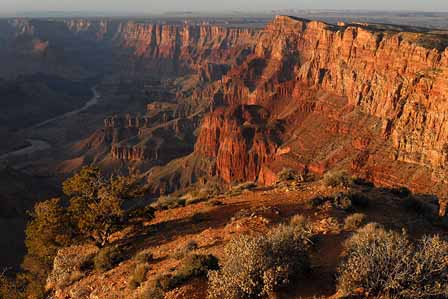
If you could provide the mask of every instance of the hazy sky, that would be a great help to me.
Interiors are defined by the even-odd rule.
[[[149,13],[153,12],[155,13],[167,11],[200,11],[259,10],[293,8],[339,9],[366,9],[387,10],[391,9],[400,10],[448,11],[448,0],[333,0],[0,0],[0,12],[5,13],[11,13],[23,11],[85,11],[89,10],[100,11],[115,11]]]

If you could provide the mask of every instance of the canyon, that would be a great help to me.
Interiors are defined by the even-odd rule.
[[[112,173],[134,174],[146,184],[149,198],[195,188],[229,188],[233,185],[249,181],[268,186],[278,182],[281,171],[289,169],[319,177],[329,171],[343,170],[384,187],[405,186],[418,193],[437,195],[442,203],[446,198],[448,147],[447,103],[448,87],[448,32],[441,30],[363,23],[330,24],[287,16],[277,16],[264,27],[227,23],[214,24],[201,21],[152,21],[109,19],[68,19],[64,20],[26,19],[0,20],[0,77],[0,92],[4,92],[5,105],[21,104],[29,108],[27,122],[17,121],[25,117],[19,113],[13,117],[5,113],[0,119],[0,137],[6,141],[0,148],[0,157],[27,147],[27,139],[44,141],[50,145],[41,151],[7,161],[4,168],[59,182],[83,166],[95,164]],[[65,114],[84,106],[91,95],[92,85],[102,95],[101,101],[73,115]],[[82,90],[79,94],[67,94],[67,89]],[[31,208],[27,196],[25,208]]]
[[[448,51],[446,35],[433,33],[405,32],[365,24],[337,26],[280,15],[258,33],[254,50],[242,63],[234,67],[216,83],[212,106],[215,111],[204,117],[193,155],[211,158],[215,161],[214,173],[226,183],[254,180],[264,184],[275,183],[279,172],[286,167],[321,175],[330,169],[344,169],[384,186],[405,185],[418,192],[444,194],[443,187],[446,182],[446,108]],[[169,176],[176,176],[182,170],[176,169]]]
[[[76,140],[67,140],[72,150],[53,165],[57,170],[69,160],[82,160],[95,163],[137,167],[155,187],[161,180],[173,182],[173,177],[182,177],[182,169],[175,167],[160,168],[169,163],[179,165],[196,164],[185,160],[213,160],[213,166],[201,171],[220,178],[224,184],[251,180],[266,184],[274,183],[280,170],[287,168],[313,172],[320,175],[333,168],[342,168],[382,185],[405,185],[419,192],[442,192],[446,178],[447,145],[445,141],[448,129],[445,125],[447,81],[447,35],[442,31],[421,30],[406,31],[400,26],[360,23],[334,25],[279,15],[263,29],[188,23],[162,24],[115,20],[89,20],[75,19],[60,21],[17,20],[9,24],[16,39],[21,41],[22,55],[35,61],[42,59],[37,70],[50,74],[61,68],[74,70],[63,74],[69,79],[92,78],[104,73],[98,88],[110,91],[111,82],[121,82],[106,97],[128,92],[140,100],[135,108],[127,110],[125,101],[117,105],[114,111],[103,111],[103,127],[95,120],[96,132],[89,136],[85,134]],[[77,62],[79,70],[65,64]],[[54,61],[60,55],[70,59]]]
[[[400,25],[373,23],[365,19],[335,18],[329,12],[330,23],[280,14],[268,21],[263,17],[210,17],[198,16],[139,18],[28,18],[0,19],[0,135],[0,248],[0,280],[4,279],[3,268],[26,279],[26,293],[46,293],[53,298],[155,298],[150,290],[159,290],[165,298],[205,298],[211,287],[204,276],[175,278],[190,255],[214,255],[222,265],[228,242],[242,235],[268,234],[276,225],[302,225],[313,234],[309,250],[310,272],[278,293],[278,298],[337,298],[339,288],[335,282],[346,240],[357,231],[347,222],[361,216],[366,223],[376,222],[391,230],[406,232],[413,239],[436,234],[445,240],[448,172],[448,32],[436,13],[424,20],[439,20],[432,26],[410,25],[411,19]],[[76,209],[100,222],[105,218],[106,231],[85,231]],[[86,209],[102,211],[92,216],[75,205],[80,199],[93,201]],[[50,213],[41,222],[52,229],[40,229],[37,213]],[[94,244],[90,238],[105,233],[101,243]],[[164,287],[162,277],[177,285]],[[97,181],[94,169],[85,166],[99,166]],[[85,185],[84,178],[99,185]],[[387,14],[370,19],[391,17]]]

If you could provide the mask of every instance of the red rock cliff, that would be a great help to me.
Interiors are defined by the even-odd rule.
[[[252,51],[257,30],[245,28],[230,28],[212,25],[168,24],[125,22],[106,20],[96,22],[81,19],[66,21],[67,27],[74,33],[96,41],[114,45],[117,57],[129,57],[129,55],[135,59],[140,59],[133,64],[133,68],[142,68],[148,72],[183,73],[194,70],[209,78],[217,79],[225,70],[224,65],[233,64],[239,59],[243,58],[246,53]]]
[[[404,184],[425,188],[446,181],[448,124],[445,120],[448,115],[448,50],[433,41],[448,38],[424,33],[381,31],[369,26],[365,27],[353,26],[341,27],[280,16],[259,33],[254,52],[240,65],[232,69],[223,77],[219,91],[223,103],[228,105],[249,104],[261,105],[270,112],[271,120],[284,120],[287,124],[282,149],[266,163],[259,159],[255,168],[244,178],[251,179],[258,176],[255,172],[263,165],[280,169],[281,165],[295,163],[308,165],[312,169],[327,169],[339,163],[370,176],[375,181],[386,184]],[[226,114],[214,113],[205,120],[196,150],[208,155],[218,152],[218,167],[245,167],[249,152],[240,139],[241,135],[227,120]],[[233,176],[228,173],[244,171],[232,169],[219,172],[227,181]],[[219,163],[219,151],[223,145],[228,156]],[[311,143],[316,152],[312,154]]]
[[[259,106],[249,105],[241,105],[225,109],[220,107],[204,119],[201,132],[198,138],[195,149],[196,153],[202,154],[210,158],[216,158],[217,174],[227,182],[249,180],[256,180],[262,164],[270,161],[278,146],[279,135],[281,135],[281,127],[278,123],[269,123],[269,112]]]

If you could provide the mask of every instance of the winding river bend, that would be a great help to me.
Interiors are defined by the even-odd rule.
[[[31,154],[36,152],[51,149],[52,145],[46,141],[42,140],[29,138],[27,141],[30,145],[24,148],[4,154],[0,156],[0,161],[5,160],[12,158]],[[63,114],[44,121],[32,126],[28,129],[37,129],[51,123],[62,119],[71,117],[80,113],[84,111],[97,104],[101,97],[100,93],[95,89],[97,88],[92,88],[93,96],[85,105],[78,109],[67,112]]]

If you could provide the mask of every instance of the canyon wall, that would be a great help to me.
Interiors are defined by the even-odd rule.
[[[66,22],[68,28],[78,36],[113,46],[116,55],[120,57],[133,57],[127,59],[128,65],[134,71],[158,72],[159,75],[185,74],[195,70],[207,79],[217,79],[227,70],[230,65],[244,58],[245,53],[250,53],[258,30],[246,28],[232,28],[210,25],[182,24],[169,24],[126,22],[119,22],[107,20],[95,22],[83,20],[72,20]]]
[[[237,180],[258,178],[263,181],[272,182],[275,178],[275,172],[286,166],[311,169],[320,173],[339,164],[361,173],[382,184],[403,184],[422,189],[431,188],[446,180],[448,124],[445,120],[448,115],[447,95],[448,91],[448,51],[445,47],[447,36],[430,33],[420,33],[378,30],[373,26],[353,26],[341,27],[289,17],[279,16],[258,34],[254,52],[247,59],[224,75],[218,93],[221,104],[233,106],[241,104],[258,105],[265,107],[271,114],[270,120],[280,120],[286,122],[285,133],[277,150],[263,149],[263,159],[257,159],[257,166],[247,170],[248,165],[239,162],[244,168],[245,176],[236,175]],[[216,118],[216,111],[205,120],[196,150],[208,156],[224,151],[230,153],[226,159],[227,163],[217,162],[217,172],[230,182],[229,172],[235,172],[233,162],[249,159],[251,153],[246,148],[226,150],[229,146],[229,138],[240,144],[244,144],[241,124],[228,130],[223,136],[229,117]]]
[[[246,54],[251,52],[257,30],[246,28],[234,28],[212,25],[159,23],[155,21],[141,22],[108,19],[100,20],[74,19],[66,20],[17,19],[0,21],[0,27],[2,32],[0,36],[4,46],[0,46],[1,59],[5,66],[3,72],[4,76],[35,72],[60,73],[73,77],[103,74],[109,72],[118,72],[126,74],[136,74],[155,77],[187,74],[193,71],[198,73],[206,80],[217,79],[228,70],[229,65],[243,59]]]
[[[167,160],[191,153],[196,137],[192,132],[186,139],[185,132],[195,130],[206,112],[213,111],[204,118],[193,153],[194,158],[202,157],[216,164],[211,169],[226,182],[256,180],[267,184],[276,180],[276,174],[285,167],[322,173],[333,168],[347,168],[384,185],[404,184],[419,190],[438,188],[448,179],[446,175],[448,148],[447,101],[448,83],[448,37],[439,32],[407,32],[400,28],[363,24],[336,26],[279,15],[262,30],[195,24],[169,24],[135,22],[118,20],[16,21],[14,37],[31,37],[31,52],[42,57],[41,69],[46,65],[62,65],[62,61],[73,61],[84,70],[94,69],[157,79],[195,73],[200,79],[176,94],[176,116],[162,111],[152,123],[147,117],[128,119],[107,119],[101,139],[107,142],[113,159],[129,161]],[[160,151],[173,153],[159,160]],[[77,52],[77,59],[64,59]],[[70,75],[77,72],[71,64]],[[174,144],[170,150],[166,144]]]

